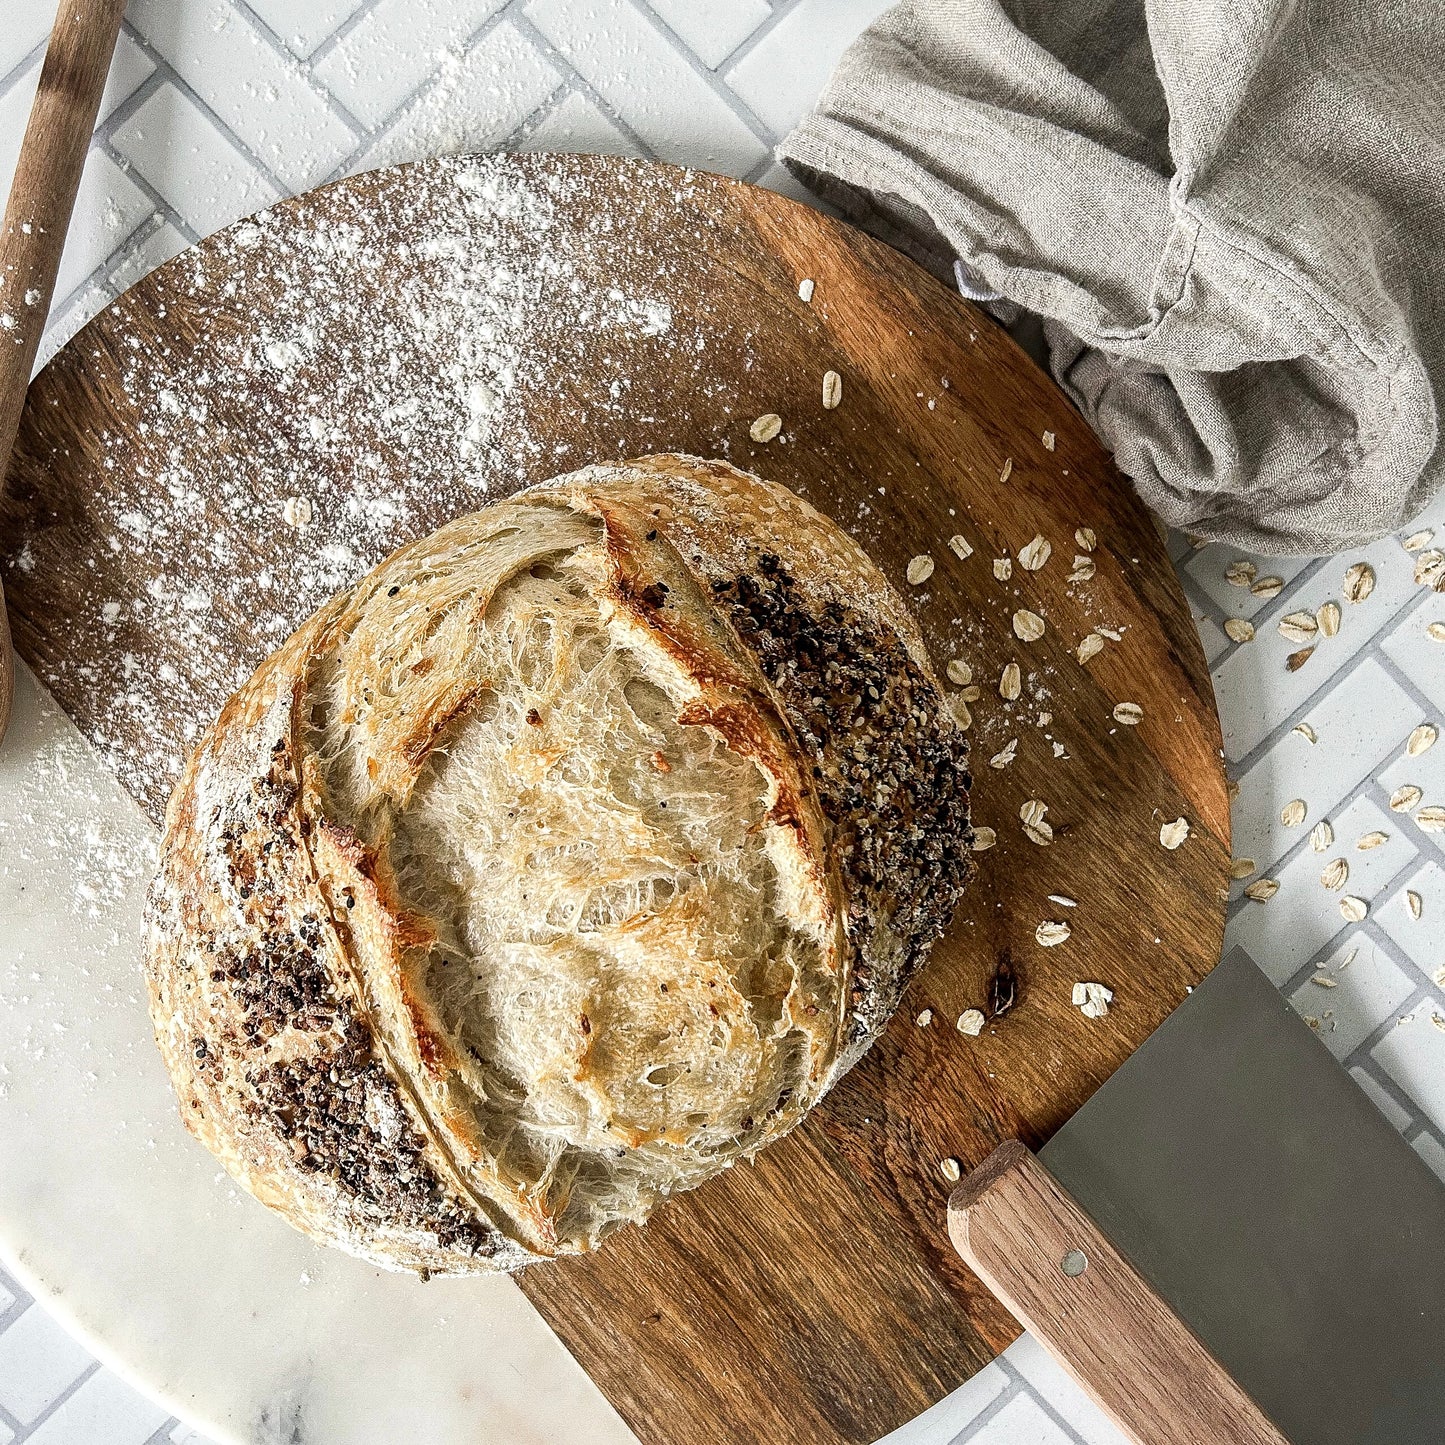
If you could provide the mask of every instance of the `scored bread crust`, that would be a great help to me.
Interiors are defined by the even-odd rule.
[[[250,1192],[313,1237],[389,1267],[439,1274],[506,1268],[595,1247],[608,1232],[788,1131],[880,1033],[949,917],[969,874],[967,744],[943,701],[917,625],[867,555],[835,525],[789,491],[720,462],[668,454],[582,470],[455,521],[399,551],[308,621],[236,692],[190,758],[171,800],[147,918],[147,969],[155,1030],[188,1126]],[[464,750],[461,729],[484,726],[504,682],[480,674],[488,633],[556,572],[596,610],[606,645],[670,701],[669,738],[707,744],[729,780],[757,779],[757,811],[735,846],[756,868],[745,888],[715,859],[687,873],[687,897],[647,898],[608,934],[662,994],[643,1001],[657,1038],[697,1039],[699,994],[716,1043],[698,1065],[686,1129],[666,1112],[634,1118],[638,1082],[617,1072],[627,1048],[608,1048],[609,984],[569,977],[587,999],[561,1041],[523,1037],[524,1051],[546,1056],[518,1105],[450,1001],[468,900],[437,885],[436,838],[411,820]],[[528,711],[540,797],[547,801],[570,757],[587,758],[598,742],[560,719]],[[768,880],[769,974],[727,962],[729,912],[752,906],[759,876]]]

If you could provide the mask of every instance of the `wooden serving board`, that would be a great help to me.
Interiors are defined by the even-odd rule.
[[[884,1039],[793,1135],[584,1258],[528,1270],[520,1286],[645,1442],[869,1442],[931,1405],[1010,1343],[1018,1328],[955,1255],[946,1232],[944,1158],[970,1168],[1007,1137],[1040,1145],[1218,961],[1228,854],[1228,803],[1209,676],[1187,608],[1155,530],[1082,420],[1007,336],[907,260],[854,230],[762,189],[646,163],[584,157],[454,158],[365,174],[283,204],[190,250],[136,286],[61,352],[33,385],[0,525],[18,648],[155,819],[183,750],[237,682],[321,601],[399,545],[460,513],[582,463],[672,449],[725,457],[796,489],[854,533],[916,608],[937,664],[964,659],[974,674],[975,820],[998,833],[951,929]],[[1115,990],[1108,1018],[1090,1021],[1069,1000],[1081,979]],[[1031,843],[1018,816],[1026,799],[1046,802],[1053,844]],[[1092,580],[1068,581],[1081,527],[1097,533]],[[1023,606],[1047,619],[1041,640],[1020,642],[1009,620]],[[1016,555],[1037,534],[1053,545],[1043,569],[1026,572]],[[1009,660],[1023,668],[1022,697],[1005,703],[996,684]],[[1176,852],[1160,846],[1160,824],[1184,816],[1192,833]],[[777,412],[784,430],[767,445],[749,440],[754,418]],[[1072,936],[1050,949],[1035,940],[1044,920],[1068,922]],[[909,560],[927,553],[937,569],[921,587],[904,582]],[[1074,650],[1097,627],[1113,635],[1085,667]],[[968,1007],[991,1016],[980,1038],[953,1027]],[[842,375],[842,405],[822,408],[823,374]],[[1143,708],[1137,727],[1113,720],[1121,701]]]

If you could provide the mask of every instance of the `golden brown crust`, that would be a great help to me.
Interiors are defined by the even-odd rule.
[[[307,623],[234,696],[188,762],[171,803],[148,921],[148,970],[157,1035],[189,1126],[246,1188],[311,1235],[391,1267],[438,1273],[502,1268],[596,1244],[606,1231],[789,1129],[877,1035],[949,914],[968,873],[966,748],[945,711],[915,623],[864,554],[838,529],[790,493],[720,463],[668,456],[583,471],[456,522],[396,554]],[[415,798],[434,787],[459,733],[493,704],[504,680],[479,673],[493,598],[541,561],[574,556],[598,558],[597,598],[610,646],[624,649],[676,698],[677,726],[713,736],[767,784],[762,828],[784,963],[747,983],[699,943],[717,932],[705,887],[672,899],[663,918],[643,911],[614,929],[617,957],[654,969],[674,945],[688,962],[667,1000],[629,1004],[690,1039],[711,1013],[756,1071],[758,1110],[721,1141],[695,1125],[631,1118],[604,1019],[614,1002],[602,992],[547,1049],[564,1064],[565,1086],[612,1142],[542,1158],[497,1136],[496,1077],[435,989],[461,926],[399,871],[398,832]],[[584,1180],[617,1151],[636,1151],[641,1180],[610,1219],[580,1210]],[[531,710],[520,759],[548,778],[585,744]]]

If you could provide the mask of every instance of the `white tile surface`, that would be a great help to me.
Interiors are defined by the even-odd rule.
[[[29,1438],[33,1445],[93,1445],[102,1438],[108,1445],[142,1445],[167,1421],[168,1411],[145,1399],[110,1372],[100,1371],[91,1376],[49,1416]]]
[[[1412,1123],[1413,1117],[1380,1082],[1376,1077],[1361,1066],[1357,1065],[1350,1069],[1351,1076],[1391,1124],[1399,1131],[1403,1131]]]
[[[0,28],[0,81],[16,69],[25,59],[48,36],[56,10],[56,0],[7,0],[4,26]]]
[[[525,13],[599,94],[660,158],[736,175],[750,171],[768,155],[766,147],[701,75],[666,40],[660,31],[627,0],[534,0]]]
[[[251,10],[299,57],[308,57],[345,22],[361,8],[365,0],[290,0],[249,0]]]
[[[1354,930],[1314,968],[1289,997],[1293,1006],[1316,1030],[1334,1055],[1344,1060],[1377,1028],[1379,1021],[1400,1007],[1418,987],[1418,980],[1411,978],[1366,934]]]
[[[895,0],[801,0],[727,72],[728,83],[779,140],[821,91],[838,58],[869,22],[893,4]]]
[[[361,166],[368,168],[436,155],[491,148],[517,130],[549,98],[562,82],[562,75],[516,26],[504,20],[466,53],[444,52],[436,77],[401,112],[366,153]]]
[[[444,51],[462,48],[499,7],[503,0],[381,0],[316,63],[314,75],[363,124],[376,127],[432,75]]]
[[[1084,1445],[1117,1445],[1119,1435],[1113,1424],[1035,1338],[1026,1334],[1010,1348],[1006,1356],[1009,1362],[1067,1421]]]
[[[1445,1007],[1432,997],[1419,1004],[1390,1029],[1372,1050],[1375,1059],[1400,1088],[1438,1129],[1445,1130]]]
[[[1072,1445],[1070,1437],[1036,1400],[1027,1394],[1017,1394],[969,1438],[979,1445]]]
[[[87,1351],[67,1334],[42,1306],[33,1304],[0,1336],[0,1405],[22,1424],[33,1421],[94,1365]]]
[[[1331,818],[1337,840],[1326,853],[1316,853],[1305,841],[1283,866],[1269,870],[1281,885],[1277,895],[1263,903],[1241,898],[1230,922],[1228,941],[1243,947],[1277,985],[1283,985],[1324,947],[1350,926],[1340,912],[1339,899],[1352,894],[1371,904],[1381,890],[1415,855],[1411,842],[1371,800],[1361,798]],[[1343,889],[1331,892],[1319,882],[1324,867],[1335,857],[1345,857],[1351,876]],[[1363,853],[1354,844],[1365,833],[1377,830],[1390,834],[1387,843]]]
[[[204,236],[276,199],[280,192],[253,167],[231,139],[185,95],[171,84],[155,90],[113,134],[113,145],[148,180],[198,236]]]
[[[550,152],[580,152],[632,156],[645,154],[641,148],[629,137],[586,95],[574,92],[568,95],[532,128],[519,148],[525,151]]]
[[[130,21],[150,52],[123,33],[67,257],[61,311],[49,324],[48,350],[108,299],[185,243],[275,198],[258,161],[288,189],[386,158],[494,144],[519,133],[526,148],[645,153],[761,178],[795,196],[803,192],[766,154],[811,102],[838,56],[885,0],[287,0],[132,0]],[[1426,622],[1445,619],[1445,596],[1420,592],[1397,538],[1340,559],[1253,559],[1288,583],[1276,599],[1257,599],[1222,580],[1233,552],[1175,542],[1208,658],[1215,667],[1230,758],[1244,763],[1235,817],[1236,853],[1253,852],[1283,883],[1270,905],[1236,905],[1229,930],[1285,989],[1386,1115],[1437,1172],[1443,1165],[1439,1128],[1445,1108],[1445,1036],[1429,1020],[1444,1013],[1441,878],[1445,834],[1429,836],[1385,805],[1390,790],[1409,780],[1445,804],[1445,743],[1417,760],[1400,755],[1408,728],[1428,718],[1445,728],[1445,646],[1426,637]],[[152,1439],[204,1445],[188,1428],[168,1422],[107,1370],[90,1375],[65,1405],[56,1404],[90,1367],[89,1356],[0,1273],[0,1409],[25,1416],[20,1442],[68,1440],[121,1445]],[[894,1438],[890,1445],[1119,1444],[1119,1438],[1028,1339]],[[40,65],[22,66],[48,29],[54,0],[0,0],[0,180],[11,172]],[[1285,674],[1277,618],[1339,595],[1346,566],[1362,557],[1377,568],[1377,590],[1297,674]],[[1317,875],[1336,853],[1355,869],[1349,888],[1373,901],[1363,925],[1347,925]],[[124,937],[112,900],[64,895],[60,910]],[[1251,616],[1261,638],[1237,647],[1220,630],[1227,616]],[[1316,856],[1304,838],[1321,815],[1336,825],[1335,849]],[[1306,799],[1311,815],[1304,830],[1282,829],[1278,809],[1292,796]],[[1349,850],[1368,825],[1389,831],[1391,843],[1363,860]],[[1425,913],[1412,921],[1401,902],[1405,888],[1421,892]],[[1307,718],[1321,735],[1313,750],[1288,727]],[[0,880],[16,862],[0,829]],[[1317,967],[1339,978],[1333,991],[1308,982]],[[1445,528],[1445,504],[1435,503],[1424,521]],[[93,967],[104,969],[107,950],[94,940]],[[56,841],[53,865],[78,835]]]
[[[732,0],[726,5],[714,0],[651,0],[653,10],[692,52],[710,68],[716,68],[773,13],[765,0]]]
[[[1411,1141],[1412,1146],[1438,1177],[1445,1181],[1445,1148],[1437,1138],[1427,1133],[1422,1133]]]
[[[164,51],[174,71],[229,130],[284,186],[299,190],[320,182],[353,147],[356,139],[343,121],[333,113],[324,92],[292,57],[280,51],[230,0],[129,0],[126,17],[145,38]]]

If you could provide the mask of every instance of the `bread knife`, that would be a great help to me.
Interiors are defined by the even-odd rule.
[[[1005,1144],[959,1184],[949,1203],[950,1237],[975,1272],[1138,1445],[1438,1445],[1445,1437],[1445,1188],[1247,956],[1238,949],[1225,958],[1035,1157],[1017,1140]]]

